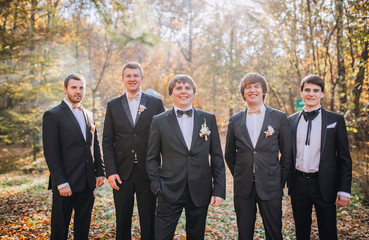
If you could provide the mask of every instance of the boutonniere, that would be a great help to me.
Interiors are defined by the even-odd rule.
[[[201,128],[200,131],[199,135],[200,137],[204,137],[206,142],[207,140],[207,136],[210,135],[211,131],[209,129],[206,124],[206,120],[204,117],[204,123],[203,123]]]
[[[95,125],[91,123],[90,126],[90,133],[93,135],[95,131],[96,126]]]
[[[145,106],[141,104],[138,109],[139,114],[140,114],[147,108]]]
[[[272,126],[268,126],[268,130],[264,132],[266,136],[265,135],[266,139],[268,136],[272,136],[274,132],[274,130]]]

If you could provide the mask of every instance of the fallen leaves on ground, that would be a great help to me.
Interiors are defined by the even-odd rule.
[[[50,235],[51,199],[51,192],[47,190],[47,184],[48,176],[47,172],[40,174],[24,174],[21,172],[14,172],[0,175],[0,220],[1,224],[0,233],[0,240],[7,239],[48,239]],[[227,197],[223,204],[219,207],[209,206],[205,239],[237,239],[237,232],[236,217],[233,204],[233,179],[227,171]],[[338,210],[337,218],[338,232],[339,239],[369,239],[369,207],[361,204],[359,196],[353,194],[350,206]],[[96,199],[92,216],[90,232],[90,239],[115,239],[115,213],[112,192],[110,187],[107,183],[102,187],[96,190]],[[283,233],[284,239],[295,239],[294,224],[289,196],[285,196],[283,203]],[[139,220],[136,207],[135,206],[132,222],[132,239],[140,239],[139,228]],[[185,228],[185,217],[183,213],[177,227],[174,239],[186,239]],[[265,239],[264,229],[259,212],[257,218],[255,225],[255,239]],[[312,239],[318,239],[318,231],[315,214],[313,214]],[[73,231],[73,226],[71,223],[70,227],[69,238],[72,239]]]

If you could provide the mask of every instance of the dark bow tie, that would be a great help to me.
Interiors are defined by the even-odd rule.
[[[319,107],[319,109],[308,112],[304,111],[303,111],[302,115],[303,114],[305,121],[310,121],[314,120],[319,113],[320,109]]]
[[[185,111],[179,110],[177,110],[177,114],[178,118],[180,118],[184,115],[182,114],[185,114],[190,117],[192,117],[192,109],[190,109]]]
[[[312,120],[314,120],[317,116],[319,114],[320,108],[309,112],[303,111],[302,113],[305,120],[306,121],[308,122],[308,126],[306,138],[305,145],[310,145],[310,140],[312,124]]]

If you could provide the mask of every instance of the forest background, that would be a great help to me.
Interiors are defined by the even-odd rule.
[[[184,73],[193,77],[199,87],[193,106],[216,114],[223,142],[229,117],[246,107],[238,91],[240,79],[247,73],[252,71],[260,73],[267,79],[269,86],[266,104],[291,114],[301,107],[299,83],[307,74],[317,74],[326,80],[325,98],[322,104],[324,108],[343,114],[346,120],[354,168],[354,197],[367,211],[369,198],[369,82],[368,74],[369,38],[369,2],[365,0],[232,0],[225,1],[207,0],[126,0],[0,0],[0,172],[7,180],[15,170],[27,175],[45,171],[46,167],[42,152],[41,132],[42,116],[45,111],[60,103],[64,96],[63,80],[71,71],[83,74],[87,80],[87,89],[83,105],[94,112],[98,130],[101,137],[106,104],[111,99],[122,94],[124,90],[121,80],[121,69],[127,61],[138,61],[144,66],[145,78],[142,87],[144,91],[150,88],[160,93],[166,107],[171,108],[172,102],[167,90],[167,83],[175,74]],[[10,193],[5,182],[0,188],[0,199],[5,200]]]

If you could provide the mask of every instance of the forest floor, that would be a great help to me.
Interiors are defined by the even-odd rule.
[[[0,220],[1,224],[0,233],[0,240],[7,239],[48,239],[50,232],[51,201],[52,197],[51,192],[47,190],[48,171],[41,172],[25,173],[21,171],[14,171],[0,175]],[[338,230],[339,239],[369,239],[369,206],[362,204],[360,195],[355,192],[357,188],[354,180],[353,185],[353,193],[350,205],[344,208],[339,209],[337,214]],[[237,234],[236,217],[233,204],[233,185],[232,178],[227,171],[227,197],[223,204],[219,207],[209,207],[206,229],[206,234],[205,239],[237,239]],[[112,191],[107,181],[104,186],[96,190],[96,199],[92,215],[90,235],[90,239],[115,239],[115,215]],[[294,224],[289,196],[285,196],[283,200],[283,233],[284,239],[295,239]],[[175,239],[186,239],[185,230],[185,218],[183,214],[179,222],[175,235]],[[132,239],[139,239],[139,220],[137,216],[137,210],[135,205],[134,216],[132,226]],[[255,239],[265,239],[263,226],[259,213],[255,226]],[[313,216],[312,239],[318,239],[318,233],[315,213]],[[73,228],[71,223],[69,235],[71,239]]]

